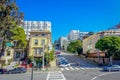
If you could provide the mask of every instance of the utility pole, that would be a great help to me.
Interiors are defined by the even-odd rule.
[[[32,63],[32,67],[31,76],[31,80],[33,80],[33,69],[34,63]]]
[[[43,46],[43,52],[42,63],[42,69],[45,70],[44,65],[44,43]]]

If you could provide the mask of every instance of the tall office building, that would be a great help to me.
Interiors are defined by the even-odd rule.
[[[24,26],[25,34],[27,35],[27,39],[29,39],[30,33],[30,31],[35,31],[33,30],[42,31],[50,31],[51,33],[51,22],[47,21],[24,21]]]

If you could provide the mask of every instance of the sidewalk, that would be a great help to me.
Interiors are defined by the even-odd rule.
[[[51,71],[59,70],[59,69],[56,64],[56,59],[54,59],[54,60],[50,62],[50,68],[49,66],[48,70]]]

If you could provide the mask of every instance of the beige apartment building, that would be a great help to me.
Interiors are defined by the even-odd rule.
[[[107,30],[99,32],[83,40],[83,53],[87,54],[86,53],[88,52],[93,53],[97,53],[97,51],[98,51],[95,47],[96,42],[101,38],[103,38],[105,36],[120,36],[120,29],[112,29],[114,30],[110,29],[112,30]]]

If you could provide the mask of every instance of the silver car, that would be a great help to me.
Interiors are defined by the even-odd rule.
[[[118,65],[110,65],[112,66],[107,66],[102,69],[105,71],[110,71],[108,72],[113,71],[120,71],[120,66]]]

